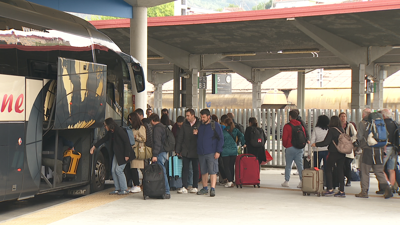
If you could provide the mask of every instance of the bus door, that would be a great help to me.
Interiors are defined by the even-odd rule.
[[[106,65],[64,58],[58,58],[58,67],[57,88],[56,101],[55,120],[53,129],[58,130],[72,129],[93,128],[102,127],[105,119],[106,99],[106,85],[107,67]]]
[[[25,128],[25,77],[5,75],[0,75],[1,84],[0,93],[1,100],[0,103],[0,155],[0,200],[6,200],[18,198],[22,189],[23,177],[24,156]]]

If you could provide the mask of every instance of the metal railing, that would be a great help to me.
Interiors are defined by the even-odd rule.
[[[288,122],[288,116],[289,110],[283,109],[262,109],[264,110],[256,109],[211,109],[211,114],[215,114],[219,119],[223,115],[230,112],[234,114],[234,118],[236,122],[246,127],[248,126],[248,120],[250,117],[254,117],[258,120],[259,125],[266,133],[267,139],[265,148],[268,149],[273,159],[266,165],[280,167],[285,166],[285,152],[281,142],[283,126]],[[358,126],[358,122],[361,121],[362,113],[361,109],[344,110],[332,109],[306,109],[300,110],[301,119],[306,123],[306,128],[311,136],[313,130],[317,121],[318,116],[323,115],[330,117],[335,115],[338,116],[341,112],[345,112],[347,116],[347,121],[356,123]],[[185,112],[186,108],[173,108],[175,109],[169,109],[170,120],[171,118],[174,122],[178,116],[185,116]],[[399,113],[397,109],[393,114],[393,118],[397,123],[399,120]],[[161,116],[161,108],[155,108],[153,111]],[[304,151],[311,152],[311,147],[307,144]],[[195,112],[196,116],[200,118],[200,111],[196,109]]]

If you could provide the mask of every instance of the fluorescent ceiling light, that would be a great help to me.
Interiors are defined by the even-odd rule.
[[[392,46],[393,49],[399,49],[400,47],[400,45],[395,45],[397,46]]]
[[[284,49],[286,50],[281,50],[276,53],[285,54],[296,54],[313,53],[318,53],[319,51],[319,49]]]
[[[148,56],[148,60],[155,60],[160,59],[164,59],[164,57],[160,56]]]
[[[254,56],[257,54],[254,52],[244,52],[240,53],[239,52],[235,53],[223,53],[223,56]]]

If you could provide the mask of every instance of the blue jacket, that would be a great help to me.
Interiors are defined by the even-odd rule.
[[[242,144],[245,145],[245,141],[244,136],[237,128],[234,128],[232,132],[233,138],[228,131],[230,128],[229,126],[225,128],[223,125],[224,144],[223,147],[223,151],[221,155],[222,157],[231,156],[237,156],[238,151],[237,149],[236,138],[239,138]]]
[[[198,155],[205,155],[218,152],[221,153],[223,150],[224,139],[221,127],[216,121],[215,124],[215,130],[219,137],[219,141],[215,136],[214,138],[214,132],[211,127],[211,123],[207,124],[201,124],[198,130],[197,149]]]

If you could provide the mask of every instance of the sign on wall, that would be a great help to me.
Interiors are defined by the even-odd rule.
[[[231,94],[232,92],[232,78],[230,74],[213,74],[212,77],[212,94]]]

